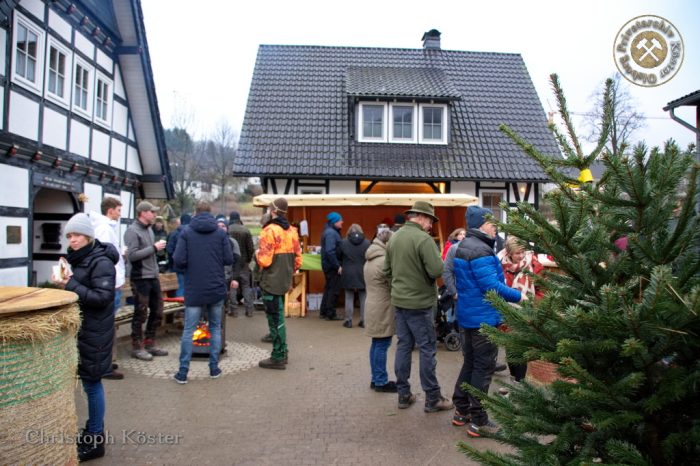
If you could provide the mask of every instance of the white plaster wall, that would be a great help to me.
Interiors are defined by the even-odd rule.
[[[94,56],[95,51],[95,47],[92,42],[85,37],[82,33],[76,31],[75,36],[75,44],[76,48],[88,57],[92,59]]]
[[[121,169],[126,169],[126,144],[116,139],[112,139],[111,142],[112,145],[111,150],[111,166]]]
[[[8,207],[25,208],[29,208],[29,171],[25,169],[8,165],[0,164],[0,183],[1,191],[5,194],[0,197],[0,205]],[[7,195],[7,193],[13,193],[13,195]]]
[[[49,261],[38,261],[34,260],[36,261],[32,261],[32,265],[35,273],[36,273],[36,283],[41,284],[47,281],[50,281],[52,270],[52,266],[57,264],[57,262]],[[60,251],[65,254],[65,250]]]
[[[6,29],[0,29],[0,63],[6,63],[6,50],[7,36],[8,34]]]
[[[475,195],[476,189],[475,182],[469,181],[452,181],[451,184],[451,192],[454,193],[462,194]]]
[[[108,135],[98,130],[92,130],[92,145],[91,156],[92,160],[105,164],[109,164],[109,149],[110,139]]]
[[[133,212],[135,208],[133,204],[134,201],[132,192],[127,191],[120,191],[120,197],[122,204],[122,218],[129,219],[133,219]],[[124,230],[127,228],[124,226]]]
[[[135,137],[133,127],[131,120],[130,118],[128,121],[128,132],[127,136],[129,140],[135,142]]]
[[[4,109],[5,105],[4,98],[5,92],[5,88],[4,86],[0,86],[0,109]],[[0,129],[4,129],[4,119],[0,117]],[[4,44],[3,44],[1,45],[0,45],[3,49],[4,51]]]
[[[120,97],[126,100],[126,93],[125,93],[119,65],[117,64],[114,68],[114,93]]]
[[[354,180],[331,180],[329,187],[329,194],[356,194],[356,184]]]
[[[18,286],[23,287],[28,285],[27,281],[28,269],[25,265],[24,267],[9,268],[5,269],[0,269],[0,286]]]
[[[52,189],[44,188],[39,191],[34,200],[34,213],[59,213],[74,214],[73,207],[69,194],[65,192]]]
[[[38,138],[39,103],[38,103],[15,92],[10,92],[10,103],[9,122],[8,127],[9,131],[37,142]]]
[[[67,118],[66,116],[47,107],[44,110],[43,133],[43,144],[52,146],[62,150],[66,150],[67,143],[66,139],[67,131]]]
[[[21,0],[20,5],[26,9],[35,16],[43,22],[44,16],[44,10],[45,6],[44,3],[39,0]]]
[[[84,187],[83,191],[88,196],[88,201],[84,203],[83,211],[86,213],[95,212],[101,213],[102,191],[102,186],[90,183],[84,183]]]
[[[128,132],[127,124],[128,122],[128,111],[127,107],[118,102],[114,101],[113,104],[113,116],[112,127],[113,131],[127,138]]]
[[[69,148],[70,152],[89,158],[90,156],[90,128],[76,120],[72,118],[71,123],[71,130]]]
[[[103,52],[98,48],[96,51],[96,60],[97,64],[106,70],[111,74],[113,67],[113,61]]]
[[[50,27],[64,39],[69,42],[71,41],[71,28],[70,24],[63,19],[53,10],[49,9],[49,23]]]
[[[140,163],[138,151],[132,146],[127,146],[127,161],[126,170],[131,173],[142,174],[142,171]]]
[[[26,258],[28,255],[28,218],[8,217],[0,217],[0,259],[17,258]],[[7,244],[7,226],[19,226],[21,229],[21,243],[17,244]]]

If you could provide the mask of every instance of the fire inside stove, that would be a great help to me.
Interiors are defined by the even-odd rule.
[[[210,347],[211,332],[209,330],[208,322],[204,321],[200,321],[196,329],[193,334],[193,345],[201,347]]]

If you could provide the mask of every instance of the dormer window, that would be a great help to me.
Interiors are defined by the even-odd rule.
[[[358,142],[394,143],[447,144],[447,104],[430,104],[374,102],[360,102],[358,106]]]

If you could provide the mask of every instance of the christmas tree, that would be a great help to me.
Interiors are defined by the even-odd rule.
[[[483,327],[493,341],[506,348],[509,362],[544,360],[556,364],[560,379],[544,386],[527,383],[509,385],[509,396],[485,396],[470,387],[502,429],[491,437],[513,447],[509,454],[478,450],[478,441],[458,445],[467,456],[484,464],[499,465],[621,464],[650,465],[700,464],[700,271],[698,215],[696,209],[699,167],[689,150],[682,152],[672,140],[661,149],[639,145],[613,152],[605,150],[612,111],[610,99],[605,97],[601,135],[593,151],[585,155],[576,135],[557,76],[550,76],[565,132],[550,124],[564,156],[540,153],[507,126],[500,128],[542,167],[558,187],[544,196],[554,215],[554,222],[526,202],[508,210],[508,222],[498,227],[552,257],[562,274],[547,273],[536,280],[547,291],[540,302],[529,301],[517,306],[505,302],[492,292],[489,298],[503,315],[510,332]],[[595,159],[603,163],[606,169],[600,181],[580,182]]]

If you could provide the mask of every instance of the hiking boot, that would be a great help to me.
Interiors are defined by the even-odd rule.
[[[78,461],[83,462],[102,457],[105,455],[105,437],[103,432],[95,433],[84,431],[80,435],[77,447]]]
[[[179,384],[186,384],[187,382],[187,372],[181,369],[173,376],[173,377],[175,381]]]
[[[286,368],[285,364],[283,360],[275,360],[271,358],[269,358],[259,362],[259,367],[269,369],[285,370]]]
[[[261,339],[261,341],[267,343],[271,343],[273,342],[272,338],[270,334],[265,334]]]
[[[145,361],[152,361],[153,357],[153,355],[147,351],[143,349],[134,349],[131,353],[131,357]]]
[[[343,322],[342,326],[349,329],[352,328],[352,322],[347,320]]]
[[[460,427],[465,425],[471,421],[471,416],[469,415],[465,415],[461,414],[458,410],[455,410],[452,421],[452,425]]]
[[[485,424],[481,425],[477,425],[473,423],[470,423],[467,429],[467,434],[472,437],[480,437],[485,434],[486,435],[492,435],[498,432],[500,428],[496,424],[489,420]]]
[[[424,408],[424,412],[429,413],[448,410],[452,409],[454,406],[452,402],[446,398],[442,396],[430,402],[426,402]]]
[[[222,372],[220,368],[216,367],[217,368],[210,369],[210,378],[214,379],[219,378],[222,374]]]
[[[146,345],[145,350],[153,356],[158,357],[166,356],[168,355],[168,351],[155,346],[147,346]]]
[[[114,380],[120,380],[124,379],[124,374],[115,370],[112,370],[112,372],[102,377],[103,379]]]
[[[408,395],[399,395],[398,400],[398,408],[401,409],[405,409],[409,407],[416,401],[416,395],[414,394],[409,393]]]
[[[397,387],[395,382],[394,381],[390,381],[383,385],[376,385],[376,384],[372,387],[376,392],[385,393],[397,393]]]

